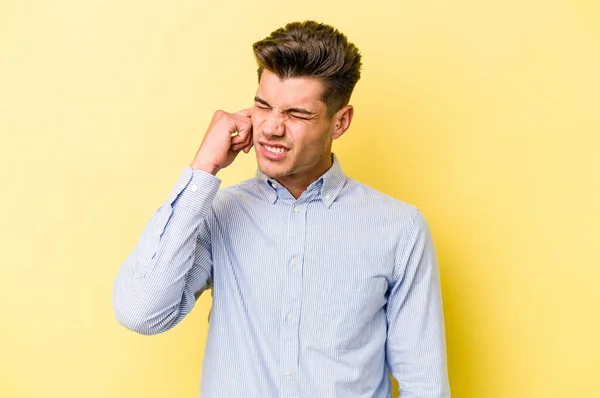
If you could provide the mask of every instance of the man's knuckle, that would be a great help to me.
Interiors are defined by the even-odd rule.
[[[227,115],[227,113],[225,111],[221,110],[216,110],[214,113],[213,117],[217,119],[221,119]]]

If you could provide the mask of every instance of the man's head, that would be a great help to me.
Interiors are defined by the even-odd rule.
[[[289,23],[284,27],[276,30],[263,40],[256,42],[253,46],[254,54],[258,64],[258,74],[259,82],[265,69],[272,72],[282,79],[301,77],[318,79],[323,85],[322,101],[327,105],[329,116],[333,114],[348,104],[355,85],[360,78],[361,56],[355,45],[347,40],[346,36],[331,26],[311,21]]]
[[[347,131],[353,116],[353,108],[348,103],[355,85],[360,77],[361,57],[356,46],[348,41],[345,36],[333,27],[311,21],[291,23],[273,32],[266,38],[252,45],[258,65],[259,86],[256,95],[252,119],[254,140],[259,168],[265,173],[285,185],[303,186],[312,182],[330,167],[331,142]]]

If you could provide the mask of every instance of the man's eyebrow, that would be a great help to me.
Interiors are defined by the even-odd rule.
[[[254,99],[255,102],[258,102],[266,106],[270,107],[270,105],[264,100],[257,96],[255,96]]]
[[[295,113],[302,114],[310,116],[313,116],[315,113],[305,109],[301,108],[290,108],[283,111],[286,113]],[[266,106],[271,107],[268,103],[268,102],[257,96],[255,96],[254,101],[262,104]]]

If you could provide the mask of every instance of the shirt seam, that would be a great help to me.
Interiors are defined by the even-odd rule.
[[[416,222],[418,217],[420,213],[420,209],[416,208],[414,213],[415,213],[411,223],[411,225],[408,233],[406,234],[402,243],[403,245],[402,250],[400,254],[396,259],[395,264],[398,265],[398,263],[404,256],[407,250],[408,245],[409,237],[411,237],[416,227],[417,222]],[[398,280],[402,280],[406,271],[405,269],[400,276],[399,275]]]

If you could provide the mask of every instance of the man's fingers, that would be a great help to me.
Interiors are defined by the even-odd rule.
[[[252,130],[252,125],[251,116],[253,108],[249,108],[237,112],[233,114],[233,118],[235,119],[236,125],[237,130],[240,135],[245,135],[244,133],[248,130]]]
[[[236,130],[232,135],[231,142],[232,144],[236,144],[245,141],[250,135],[251,137],[252,128],[251,124],[247,124],[243,126],[238,126],[238,124],[236,124]]]
[[[251,141],[248,145],[243,148],[243,151],[246,153],[248,153],[253,146],[253,142]]]
[[[233,151],[236,152],[241,150],[247,147],[248,144],[242,143],[240,144],[233,145],[229,148]]]
[[[233,145],[241,143],[245,141],[245,137],[244,137],[238,133],[237,135],[233,136],[232,137],[231,141],[231,145]]]
[[[253,137],[251,126],[248,129],[241,132],[236,136],[231,139],[231,148],[234,149],[240,149],[244,148],[250,144],[252,143]]]
[[[239,135],[232,138],[231,143],[231,148],[241,148],[245,147],[249,144],[252,143],[252,134],[251,132],[244,135]]]
[[[246,118],[250,118],[252,114],[253,108],[248,108],[234,113],[234,115],[239,116],[245,117]]]
[[[252,125],[250,119],[246,119],[240,120],[238,119],[234,119],[234,129],[232,138],[232,142],[240,142],[244,140],[251,134],[252,130]]]
[[[247,154],[251,149],[253,147],[253,143],[252,143],[245,145],[246,146],[240,145],[232,146],[231,149],[232,151],[237,152],[242,151]]]
[[[248,108],[232,114],[221,110],[215,111],[211,120],[211,122],[193,161],[191,166],[201,168],[207,165],[213,165],[216,167],[204,170],[213,174],[217,171],[230,165],[239,151],[247,147],[252,142],[252,108]]]

